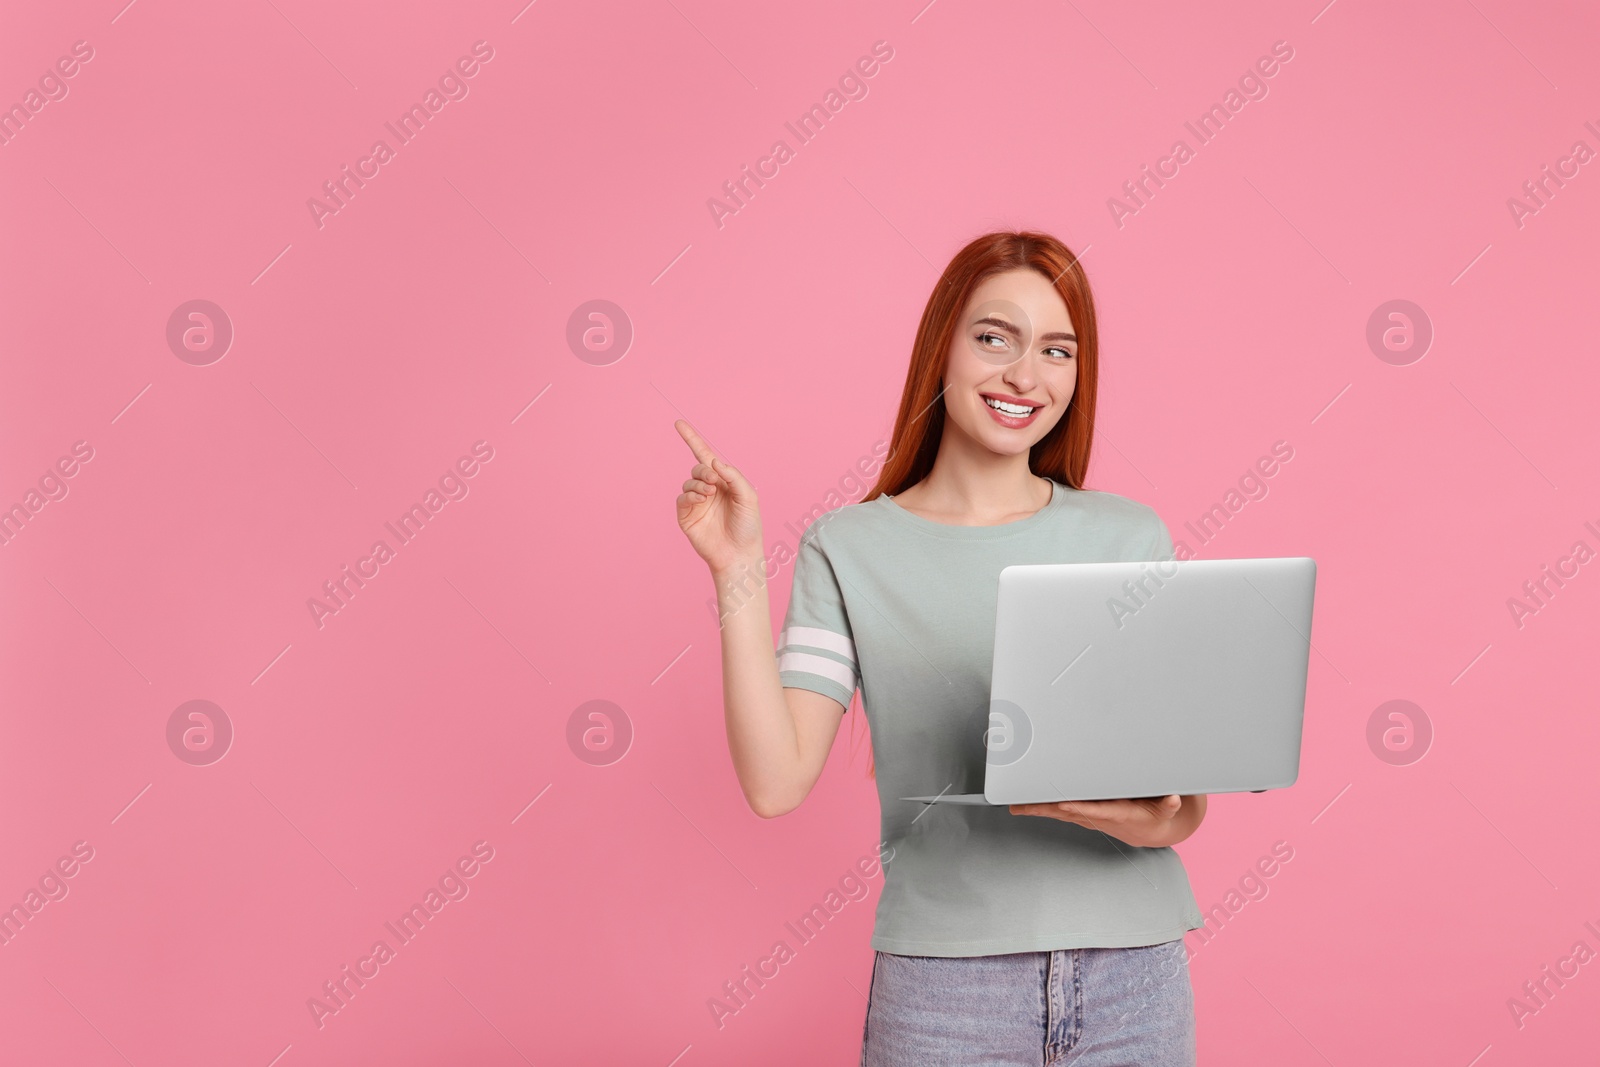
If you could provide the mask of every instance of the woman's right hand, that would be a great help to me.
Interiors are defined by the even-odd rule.
[[[680,526],[694,549],[706,562],[714,574],[728,573],[739,566],[763,560],[762,532],[756,491],[736,468],[715,457],[704,439],[682,418],[673,424],[698,459],[677,500],[677,513]]]

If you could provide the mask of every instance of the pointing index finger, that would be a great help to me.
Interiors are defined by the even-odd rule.
[[[712,465],[713,454],[709,446],[693,427],[684,419],[680,418],[673,423],[675,428],[694,453],[697,459],[708,466]]]

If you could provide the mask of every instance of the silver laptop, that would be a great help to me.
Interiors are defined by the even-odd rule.
[[[1316,563],[1308,557],[1007,566],[1000,573],[983,793],[949,793],[900,799],[928,803],[1007,804],[1254,791],[1291,786],[1298,776],[1308,669]]]

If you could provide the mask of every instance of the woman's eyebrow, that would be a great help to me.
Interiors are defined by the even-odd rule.
[[[1020,336],[1021,332],[1016,326],[1005,320],[994,316],[986,316],[975,320],[974,325],[980,325],[985,324],[997,327],[1015,336]],[[1062,340],[1077,342],[1076,334],[1056,331],[1041,335],[1040,341]]]
[[[1006,320],[992,316],[986,316],[975,320],[974,325],[978,325],[985,324],[994,326],[1003,330],[1015,336],[1020,336],[1021,332],[1018,328]]]

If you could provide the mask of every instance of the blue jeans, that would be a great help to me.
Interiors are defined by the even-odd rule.
[[[1068,1065],[1075,1067],[1191,1067],[1195,1062],[1194,1001],[1182,939],[1156,945],[1126,948],[1085,948],[966,957],[926,957],[876,951],[863,1036],[862,1067],[1052,1067]]]

